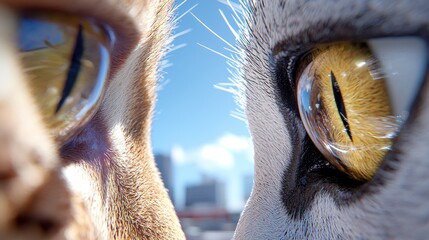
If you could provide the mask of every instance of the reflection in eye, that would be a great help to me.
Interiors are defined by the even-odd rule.
[[[19,31],[19,46],[21,51],[32,51],[42,49],[51,46],[59,45],[65,41],[63,31],[58,24],[53,24],[48,21],[41,21],[40,19],[22,16]],[[33,33],[35,34],[28,34]]]
[[[393,137],[395,137],[401,124],[400,117],[393,115],[390,97],[384,74],[377,59],[373,56],[368,46],[364,44],[341,43],[332,45],[320,47],[311,53],[309,63],[300,75],[297,89],[298,95],[298,103],[302,120],[309,135],[315,144],[328,160],[332,164],[355,179],[368,180],[373,176],[382,159],[391,146]]]
[[[61,142],[68,138],[89,119],[93,116],[101,99],[110,61],[109,48],[109,39],[107,33],[101,28],[87,19],[68,15],[61,15],[44,12],[37,14],[23,14],[20,19],[18,35],[22,61],[31,91],[37,103],[47,125],[51,129],[54,136]]]

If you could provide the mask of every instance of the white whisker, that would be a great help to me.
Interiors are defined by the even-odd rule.
[[[241,13],[242,11],[242,6],[238,3],[233,2],[230,0],[219,0],[217,1],[225,5],[228,5],[230,8],[234,13],[234,14],[238,16],[239,15],[238,12]]]
[[[235,29],[233,28],[228,20],[224,14],[222,10],[219,10],[220,13],[225,22],[233,35],[234,35],[236,41],[237,40],[239,39],[239,36]]]
[[[214,85],[215,88],[222,91],[229,93],[234,94],[236,93],[236,89],[235,89],[231,87],[225,87],[218,85]]]
[[[208,30],[213,34],[219,39],[230,47],[234,49],[236,49],[235,47],[219,35],[210,28],[205,24],[197,17],[191,12],[190,14]]]
[[[236,18],[238,17],[233,16],[232,17],[234,21],[237,26],[243,26],[244,24],[244,23],[240,17]]]
[[[206,46],[198,43],[196,43],[200,46],[220,56],[225,58],[226,59],[230,61],[234,61],[235,60],[221,53]]]
[[[225,47],[224,48],[225,50],[235,54],[239,54],[236,50]]]
[[[237,3],[233,3],[229,0],[220,0],[220,2],[224,2],[223,3],[228,5],[233,12],[234,15],[232,16],[235,21],[238,24],[236,25],[241,25],[243,24],[242,19],[240,16],[242,15],[243,9],[241,5]],[[238,20],[240,21],[237,21]]]
[[[244,106],[244,101],[241,97],[237,97],[239,96],[242,89],[239,87],[237,85],[234,81],[230,80],[232,82],[228,83],[221,83],[213,86],[219,90],[224,91],[233,95],[235,100],[238,105],[242,107],[242,108],[238,108],[231,112],[230,115],[235,118],[244,122],[248,121],[247,120],[242,106]]]
[[[198,4],[197,4],[193,6],[181,15],[175,19],[175,22],[177,22],[186,15],[190,13],[194,8],[198,6]]]
[[[246,123],[247,121],[245,113],[243,111],[239,109],[236,110],[232,112],[231,111],[231,116],[237,119]]]
[[[185,30],[175,34],[175,35],[172,36],[173,39],[175,39],[186,34],[187,34],[192,31],[192,29],[188,29],[186,30]]]
[[[234,93],[235,93],[237,89],[236,88],[236,84],[232,82],[229,82],[225,83],[220,83],[213,86],[217,89],[219,89],[227,92]]]
[[[181,44],[180,44],[176,46],[171,47],[173,48],[168,49],[168,54],[170,54],[170,53],[180,49],[187,46],[187,44],[185,43]]]
[[[183,0],[182,2],[174,7],[173,10],[175,12],[183,5],[187,2],[187,0]]]
[[[243,81],[242,76],[242,69],[240,69],[242,54],[240,49],[234,46],[219,35],[191,12],[192,16],[209,31],[224,43],[227,45],[222,49],[222,53],[206,46],[199,44],[202,47],[226,59],[226,62],[228,66],[227,70],[230,76],[227,83],[220,83],[213,86],[217,89],[232,94],[238,108],[230,113],[231,116],[239,120],[246,122],[246,116],[244,110],[246,104],[244,94],[246,90],[246,86]],[[234,37],[234,42],[239,42],[243,40],[239,33],[239,29],[241,29],[247,25],[246,19],[245,15],[250,13],[248,8],[249,6],[244,4],[244,0],[239,0],[240,3],[235,3],[230,0],[217,0],[226,5],[233,12],[227,16],[224,11],[219,9],[220,14]]]
[[[225,83],[220,83],[216,85],[223,87],[225,86],[229,87],[233,87],[236,85],[234,83],[230,82],[223,82]]]

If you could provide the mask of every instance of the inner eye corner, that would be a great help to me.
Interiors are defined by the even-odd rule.
[[[292,76],[295,81],[295,86],[297,86],[298,81],[297,77],[301,75],[305,68],[303,67],[307,65],[311,62],[311,57],[313,47],[312,47],[300,52],[296,57],[293,62],[290,63],[290,69],[293,69],[292,73],[291,77]]]

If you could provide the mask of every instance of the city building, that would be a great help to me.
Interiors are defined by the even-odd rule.
[[[159,170],[161,174],[162,179],[166,188],[168,189],[168,193],[174,205],[174,196],[173,175],[173,167],[172,160],[170,156],[165,154],[155,154],[155,161]]]
[[[187,186],[186,191],[185,208],[204,208],[221,209],[225,209],[226,205],[225,194],[225,188],[224,184],[216,180],[212,179],[204,179],[201,183],[197,185]]]

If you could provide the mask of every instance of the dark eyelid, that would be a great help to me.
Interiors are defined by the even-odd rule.
[[[401,4],[402,0],[369,1],[371,0],[355,2],[352,4],[348,1],[335,1],[315,0],[311,5],[301,1],[289,1],[285,9],[283,21],[279,30],[288,33],[272,47],[272,51],[273,57],[281,53],[292,54],[298,50],[303,49],[315,44],[330,43],[342,41],[364,41],[371,38],[403,36],[419,36],[429,40],[429,31],[428,27],[429,21],[427,17],[427,1],[421,0],[416,0],[411,4]],[[293,31],[287,31],[283,29],[293,29]],[[278,28],[271,31],[279,32]],[[403,9],[400,7],[408,7],[409,9]],[[311,14],[311,17],[303,17]],[[294,24],[297,22],[301,24]]]
[[[35,11],[45,11],[62,12],[80,16],[94,20],[97,24],[102,26],[108,33],[113,32],[115,41],[112,47],[111,57],[112,59],[110,75],[113,75],[116,71],[124,62],[124,60],[131,51],[137,44],[140,37],[140,33],[137,26],[137,20],[132,17],[126,8],[118,8],[118,4],[123,4],[121,0],[111,1],[81,0],[46,0],[42,1],[38,0],[1,0],[1,3],[6,6],[16,9],[19,11],[26,11],[30,12]]]

